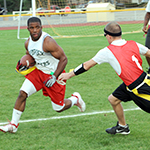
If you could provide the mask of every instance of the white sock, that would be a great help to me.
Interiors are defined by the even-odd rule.
[[[18,125],[18,123],[20,119],[22,112],[18,110],[14,109],[13,110],[12,117],[12,121],[10,121],[16,125]]]
[[[119,123],[119,126],[124,127],[128,126],[126,125],[120,125]]]
[[[77,104],[77,97],[73,96],[69,97],[71,98],[67,98],[72,101],[72,103],[71,107],[75,104]]]

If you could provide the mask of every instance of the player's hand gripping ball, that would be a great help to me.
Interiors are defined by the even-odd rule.
[[[22,64],[22,66],[30,67],[34,66],[36,62],[35,61],[35,60],[31,55],[27,54],[23,56],[20,60],[20,64]]]
[[[18,62],[16,67],[16,71],[20,73],[20,72],[28,70],[28,69],[33,67],[36,63],[35,60],[31,55],[27,54],[23,56]]]

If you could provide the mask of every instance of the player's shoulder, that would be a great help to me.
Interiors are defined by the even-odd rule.
[[[46,37],[52,38],[52,36],[51,35],[47,33],[42,31],[42,35],[40,35],[44,38],[48,38]]]
[[[56,50],[58,50],[58,45],[56,41],[52,38],[48,36],[44,39],[43,44],[43,50],[46,52],[52,52]]]
[[[53,36],[51,36],[47,33],[46,32],[42,32],[42,36],[44,40],[44,42],[51,42],[55,40],[51,37]]]
[[[30,38],[28,38],[25,42],[26,45],[28,43]]]
[[[104,47],[104,48],[99,50],[97,53],[98,55],[107,56],[111,53],[111,52],[108,47]]]

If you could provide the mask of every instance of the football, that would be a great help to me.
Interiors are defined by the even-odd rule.
[[[27,54],[23,56],[20,60],[20,64],[22,64],[22,66],[31,67],[35,65],[36,64],[35,60],[31,55]]]

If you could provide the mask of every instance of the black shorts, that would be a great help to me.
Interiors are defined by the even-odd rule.
[[[128,87],[123,83],[111,94],[120,100],[124,102],[131,101],[131,100],[135,102],[134,103],[138,106],[143,110],[149,113],[150,113],[150,75],[146,75],[146,73],[143,73],[139,78],[130,85]]]

